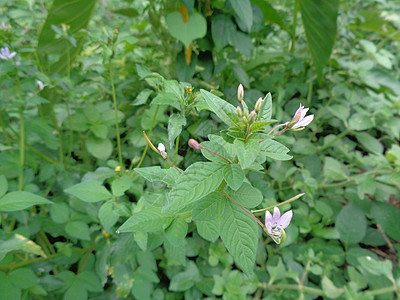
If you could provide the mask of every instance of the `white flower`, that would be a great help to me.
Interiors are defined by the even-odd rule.
[[[167,155],[166,151],[165,150],[165,146],[161,143],[159,143],[157,148],[161,155],[165,158]]]
[[[44,87],[45,87],[49,84],[44,84],[42,81],[38,80],[36,80],[37,85],[38,84],[40,91],[44,89]]]
[[[314,115],[305,116],[309,109],[310,108],[304,108],[305,107],[300,104],[300,106],[297,110],[294,116],[291,121],[287,123],[287,127],[291,129],[296,129],[298,128],[308,126],[306,125],[310,124],[314,117]]]
[[[275,206],[273,215],[268,211],[266,211],[265,218],[265,226],[267,230],[267,234],[275,241],[275,243],[279,244],[285,240],[286,234],[284,230],[284,229],[288,227],[291,221],[293,214],[292,210],[289,211],[285,213],[281,216],[280,211],[278,207],[276,207]]]
[[[5,48],[1,48],[0,51],[0,59],[7,60],[13,58],[16,54],[16,52],[15,51],[11,52],[10,51],[6,46]]]

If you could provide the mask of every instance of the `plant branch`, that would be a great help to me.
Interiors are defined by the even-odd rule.
[[[305,193],[301,193],[283,202],[279,203],[275,205],[269,206],[269,207],[258,210],[251,210],[252,213],[256,213],[263,212],[270,209],[277,207],[282,206],[286,204],[290,203],[296,200],[305,195]]]
[[[265,231],[267,230],[264,224],[256,217],[251,213],[244,208],[239,204],[236,201],[223,191],[220,192],[226,196],[226,197],[232,201],[239,207],[247,214],[255,220],[263,229]]]

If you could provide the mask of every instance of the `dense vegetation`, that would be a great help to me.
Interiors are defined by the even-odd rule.
[[[400,3],[389,0],[374,1],[304,0],[283,1],[269,0],[119,0],[2,0],[0,7],[0,299],[215,299],[392,299],[400,296],[400,271],[398,264],[400,245],[400,67]]]

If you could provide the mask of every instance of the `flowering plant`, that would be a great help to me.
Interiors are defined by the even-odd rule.
[[[144,203],[142,210],[136,212],[119,228],[117,232],[150,232],[163,230],[167,236],[171,235],[171,240],[177,248],[183,242],[187,232],[187,222],[194,221],[197,226],[198,232],[204,239],[215,241],[219,236],[239,267],[248,275],[252,273],[258,242],[258,224],[277,245],[286,240],[285,230],[289,225],[293,214],[291,210],[281,215],[277,205],[259,210],[249,210],[262,204],[263,198],[261,192],[246,180],[247,171],[258,171],[264,169],[263,165],[268,159],[281,160],[288,160],[292,158],[288,153],[289,149],[273,138],[289,129],[294,129],[306,126],[312,121],[313,116],[304,117],[308,110],[301,105],[292,120],[281,124],[270,130],[267,128],[276,121],[272,119],[272,99],[269,93],[264,98],[259,98],[251,112],[244,100],[244,89],[240,84],[237,95],[239,105],[236,107],[208,91],[202,90],[195,97],[190,90],[191,102],[198,110],[207,109],[215,113],[228,127],[218,135],[209,135],[208,140],[201,143],[190,137],[187,144],[195,150],[199,150],[209,162],[195,162],[184,171],[178,168],[170,161],[164,144],[160,143],[155,147],[144,132],[144,136],[150,148],[163,157],[174,168],[164,169],[157,167],[138,168],[134,171],[150,181],[162,181],[170,187],[165,192],[165,200],[155,206]],[[274,208],[274,215],[266,211],[264,223],[255,214]],[[285,129],[273,135],[272,131],[283,125]],[[305,194],[301,194],[278,205],[286,204]],[[169,140],[173,142],[175,132],[169,131]],[[217,235],[209,233],[217,231]],[[146,222],[148,227],[142,227]]]

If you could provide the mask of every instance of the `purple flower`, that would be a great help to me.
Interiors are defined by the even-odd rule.
[[[266,211],[265,218],[266,233],[273,239],[275,243],[279,244],[285,240],[286,236],[284,229],[288,227],[291,221],[293,214],[292,210],[289,211],[285,213],[281,216],[280,211],[278,207],[275,207],[274,210],[273,215],[268,211]]]
[[[6,46],[5,48],[1,48],[0,51],[0,59],[7,60],[13,58],[16,54],[16,52],[15,51],[11,52],[10,51]]]
[[[310,124],[314,117],[314,115],[305,116],[309,109],[310,108],[304,108],[300,103],[300,107],[297,110],[294,116],[291,121],[287,123],[287,127],[291,129],[295,129],[307,126],[309,124]]]

